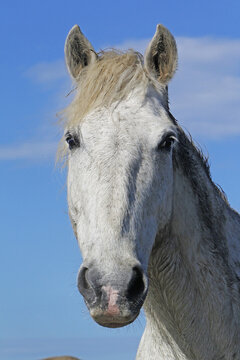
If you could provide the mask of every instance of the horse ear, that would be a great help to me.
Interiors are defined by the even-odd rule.
[[[158,24],[156,30],[155,34],[150,43],[146,51],[144,59],[146,68],[149,73],[159,80],[158,81],[164,84],[167,84],[173,76],[176,70],[177,66],[177,48],[176,43],[174,38],[167,28],[162,25]]]
[[[98,58],[91,44],[81,31],[78,25],[75,25],[70,31],[67,37],[65,44],[65,59],[68,70],[70,74],[73,78],[77,77],[82,68],[94,62]]]

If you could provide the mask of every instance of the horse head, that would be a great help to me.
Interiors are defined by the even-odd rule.
[[[74,100],[66,110],[65,136],[68,167],[68,199],[70,219],[83,256],[83,263],[78,274],[78,287],[94,320],[102,326],[119,327],[132,323],[138,315],[146,297],[148,289],[148,263],[158,233],[165,230],[171,218],[173,189],[173,171],[172,156],[178,135],[176,124],[169,114],[167,84],[174,74],[177,62],[177,52],[175,40],[165,27],[158,25],[156,32],[148,47],[144,59],[140,54],[133,51],[122,53],[115,51],[104,52],[97,54],[78,26],[74,26],[68,35],[65,46],[66,63],[70,74],[76,83],[76,94]]]

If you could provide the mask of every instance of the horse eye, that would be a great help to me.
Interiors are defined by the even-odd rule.
[[[80,143],[78,137],[75,135],[69,133],[69,131],[66,135],[65,139],[68,144],[70,150],[74,149],[75,148],[80,146]]]
[[[158,151],[163,150],[170,151],[175,140],[175,138],[171,135],[172,136],[168,136],[163,139],[158,145],[157,149]]]

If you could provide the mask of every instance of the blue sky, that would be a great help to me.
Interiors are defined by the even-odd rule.
[[[0,21],[1,53],[0,61],[1,97],[1,140],[0,144],[1,180],[0,194],[1,232],[0,273],[1,288],[0,307],[0,358],[6,360],[30,360],[52,355],[68,353],[86,359],[133,359],[144,325],[143,315],[132,326],[117,330],[102,328],[92,321],[76,288],[76,275],[81,262],[81,257],[67,215],[65,172],[55,167],[55,152],[61,132],[56,123],[56,113],[66,105],[65,95],[72,89],[65,69],[63,49],[66,36],[70,28],[77,22],[97,50],[104,47],[135,48],[143,52],[154,32],[157,23],[164,23],[176,37],[179,50],[179,69],[169,88],[172,113],[209,155],[213,179],[222,186],[234,208],[240,210],[239,184],[240,180],[239,154],[240,134],[240,28],[239,24],[240,2],[236,1],[184,1],[173,0],[163,1],[95,1],[90,2],[53,0],[49,1],[20,1],[1,2]]]

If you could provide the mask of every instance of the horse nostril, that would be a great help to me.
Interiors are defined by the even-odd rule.
[[[78,286],[79,292],[83,295],[84,299],[87,304],[91,304],[95,301],[97,296],[98,296],[98,287],[97,282],[98,274],[94,268],[88,268],[83,266],[80,270],[78,276]]]
[[[81,293],[84,291],[82,290],[89,290],[90,288],[89,281],[88,283],[87,276],[88,268],[84,267],[80,270],[78,277],[78,288]]]
[[[142,295],[145,289],[145,285],[143,279],[143,273],[141,269],[137,266],[133,267],[132,277],[128,285],[126,297],[131,301],[131,300],[135,300]]]

